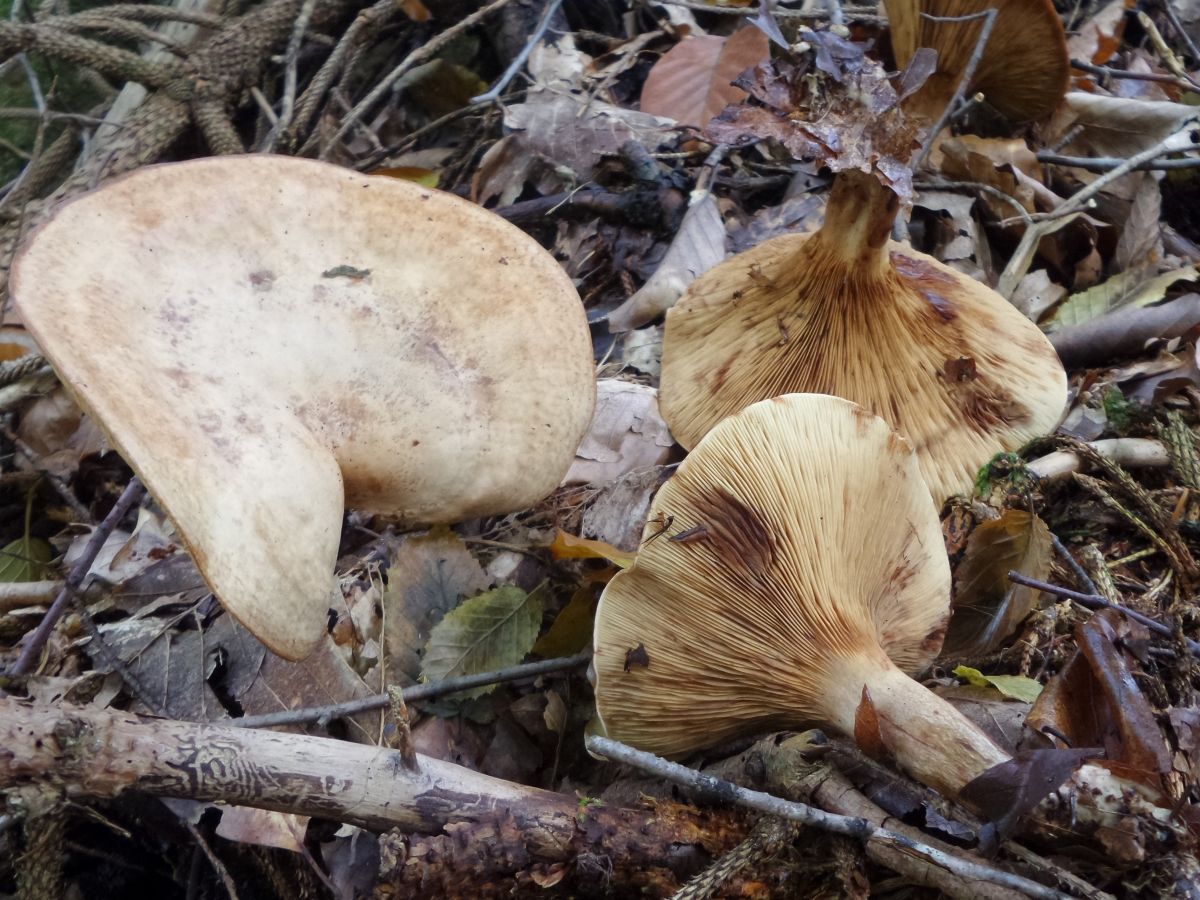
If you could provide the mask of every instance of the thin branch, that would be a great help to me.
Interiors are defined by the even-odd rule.
[[[1161,6],[1174,31],[1183,42],[1192,58],[1193,63],[1200,64],[1200,50],[1192,39],[1190,35],[1181,22],[1175,10],[1171,0],[1162,0]]]
[[[1007,575],[1011,581],[1068,599],[1072,600],[1089,609],[1113,609],[1142,624],[1155,633],[1172,639],[1176,637],[1175,632],[1168,626],[1131,608],[1112,602],[1098,594],[1086,594],[1028,577],[1011,570]],[[1187,638],[1183,638],[1189,650],[1194,656],[1200,656],[1200,642]]]
[[[1082,60],[1070,59],[1071,68],[1104,78],[1110,78],[1171,84],[1186,87],[1190,90],[1190,86],[1182,82],[1176,76],[1160,73],[1149,73],[1133,72],[1090,63]]]
[[[562,0],[552,0],[546,6],[538,23],[524,46],[491,89],[484,93],[471,98],[471,105],[492,103],[499,99],[508,85],[525,64],[534,49],[542,39],[550,25],[551,20],[562,4]]]
[[[1074,557],[1056,534],[1051,533],[1052,544],[1055,550],[1071,570],[1080,585],[1084,587],[1089,594],[1100,595],[1091,577],[1083,567]]]
[[[280,138],[287,130],[293,119],[296,97],[298,74],[298,59],[305,35],[316,5],[316,0],[304,0],[294,25],[285,54],[285,64],[284,87],[278,119],[272,125],[271,129],[264,142],[262,151],[268,153],[273,152]]]
[[[413,51],[378,83],[343,119],[338,131],[332,136],[331,145],[340,140],[360,121],[406,72],[436,55],[449,42],[513,0],[491,0],[493,1],[447,28]]]
[[[965,22],[977,20],[981,18],[985,20],[970,58],[960,77],[954,93],[947,105],[924,139],[921,149],[912,166],[913,171],[919,171],[931,152],[937,137],[955,113],[972,80],[984,54],[997,17],[997,10],[989,9],[981,13],[958,17],[937,17],[922,13],[922,17],[928,20],[938,22]]]
[[[759,16],[759,8],[755,6],[746,7],[716,6],[694,0],[652,0],[653,4],[682,7],[699,12],[750,18]],[[775,8],[772,13],[776,19],[824,20],[830,17],[830,11],[828,7],[821,9],[798,10]],[[885,17],[878,14],[874,7],[843,7],[842,12],[848,20],[868,23],[883,23],[887,21]]]
[[[74,565],[57,597],[32,635],[25,642],[20,655],[7,674],[11,676],[25,675],[32,672],[53,629],[67,609],[107,539],[124,517],[127,512],[140,501],[145,492],[138,478],[134,477],[130,481],[117,501],[102,522],[96,527],[81,556]]]
[[[1083,207],[1096,194],[1113,182],[1142,164],[1172,153],[1180,152],[1195,145],[1190,138],[1196,129],[1197,117],[1186,119],[1173,133],[1151,147],[1134,155],[1099,177],[1065,200],[1053,213],[1053,220],[1038,221],[1026,230],[999,280],[996,291],[1006,298],[1010,296],[1032,261],[1033,254],[1041,238],[1063,226],[1060,220]]]
[[[1035,154],[1040,162],[1054,165],[1071,166],[1094,172],[1106,172],[1123,165],[1127,161],[1117,157],[1073,157],[1043,151]],[[1158,171],[1200,168],[1200,157],[1187,157],[1180,159],[1155,159],[1137,165],[1132,168],[1138,171]]]
[[[964,860],[944,851],[886,829],[876,827],[865,819],[832,814],[805,804],[784,800],[766,793],[750,790],[603,737],[592,735],[586,739],[587,748],[594,753],[719,799],[826,831],[855,838],[863,842],[876,841],[897,847],[923,858],[930,864],[950,871],[964,878],[1004,886],[1044,900],[1071,900],[1068,895],[1018,875]]]
[[[416,685],[404,689],[400,694],[404,702],[409,703],[433,699],[476,687],[531,678],[546,674],[566,671],[586,665],[590,661],[591,653],[582,653],[575,656],[541,661],[490,672],[444,679],[434,683]],[[393,701],[388,692],[364,698],[326,706],[292,710],[233,719],[227,724],[242,728],[261,728],[313,722],[325,723],[331,720],[386,707]]]

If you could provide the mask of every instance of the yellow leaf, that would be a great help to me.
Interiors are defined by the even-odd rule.
[[[422,186],[430,188],[437,188],[440,180],[440,173],[434,170],[417,167],[401,166],[403,167],[380,167],[372,170],[370,174],[381,175],[416,183]]]
[[[558,530],[550,547],[552,555],[555,559],[605,559],[622,568],[628,568],[634,561],[636,554],[624,551],[604,541],[583,538]]]

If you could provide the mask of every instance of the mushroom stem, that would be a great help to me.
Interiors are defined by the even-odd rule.
[[[890,663],[881,668],[878,663],[861,658],[851,663],[845,677],[838,679],[855,698],[839,697],[836,709],[829,709],[830,720],[844,733],[851,736],[867,751],[882,749],[918,781],[949,797],[956,797],[964,786],[987,769],[1009,760],[1010,756],[953,706]]]
[[[874,174],[857,171],[839,173],[834,182],[827,201],[824,224],[814,237],[816,243],[855,268],[855,279],[883,278],[889,267],[887,245],[898,208],[898,198],[890,188],[884,186]]]

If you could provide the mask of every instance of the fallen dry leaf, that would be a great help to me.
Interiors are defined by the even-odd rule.
[[[1200,294],[1189,293],[1155,306],[1125,308],[1104,314],[1082,324],[1059,328],[1049,337],[1064,364],[1070,367],[1083,367],[1110,364],[1114,359],[1138,353],[1150,340],[1172,338],[1185,334],[1200,325]]]
[[[576,454],[576,458],[564,479],[564,484],[607,483],[632,470],[665,463],[674,442],[658,409],[656,390],[648,386],[615,379],[602,379],[597,382],[597,400],[593,420]]]
[[[645,324],[662,315],[675,304],[693,281],[725,259],[726,229],[712,193],[706,191],[691,203],[672,242],[657,269],[646,283],[608,316],[609,330],[614,333],[624,333]]]
[[[769,40],[761,30],[747,25],[727,37],[708,35],[690,37],[678,43],[659,59],[647,75],[641,94],[640,107],[643,112],[674,119],[681,124],[702,128],[728,105],[745,100],[746,92],[731,83],[743,72],[765,61],[769,55]]]
[[[1049,530],[1040,518],[1024,510],[1006,509],[998,518],[985,521],[976,527],[968,541],[963,558],[956,571],[953,612],[943,649],[943,655],[972,656],[990,652],[1012,633],[1036,605],[1040,592],[1011,582],[1008,577],[1009,571],[1015,570],[1032,578],[1043,580],[1049,576],[1052,562],[1052,544]]]

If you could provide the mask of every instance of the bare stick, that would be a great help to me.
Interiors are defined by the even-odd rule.
[[[973,78],[983,56],[997,17],[997,11],[993,8],[977,14],[959,17],[937,17],[922,13],[922,17],[932,21],[943,22],[966,22],[981,19],[985,20],[971,56],[961,75],[954,94],[938,119],[931,128],[912,167],[913,171],[919,171],[928,157],[933,147],[937,136],[955,113]]]
[[[1069,166],[1095,172],[1106,172],[1122,165],[1127,161],[1116,157],[1075,157],[1046,152],[1037,152],[1038,161],[1054,165]],[[1157,159],[1134,166],[1135,171],[1161,171],[1196,168],[1200,166],[1200,157],[1186,157],[1179,159]]]
[[[1051,533],[1051,537],[1054,548],[1061,558],[1072,572],[1081,586],[1090,594],[1099,594],[1094,581],[1083,567],[1074,557],[1056,534]]]
[[[571,670],[587,664],[590,660],[590,653],[582,653],[575,656],[540,661],[490,672],[444,679],[434,683],[411,686],[401,692],[403,702],[410,703],[441,697],[476,687],[537,677],[541,675]],[[359,699],[326,706],[286,711],[245,717],[233,720],[228,724],[242,728],[260,728],[314,722],[324,723],[334,719],[387,707],[392,700],[388,692]]]
[[[1200,64],[1200,50],[1182,24],[1171,0],[1162,0],[1161,6],[1173,29],[1185,45],[1193,60],[1193,64]]]
[[[1070,900],[1069,896],[1021,876],[963,860],[949,853],[891,831],[877,827],[865,819],[831,814],[805,804],[784,800],[766,793],[750,790],[603,737],[592,735],[586,741],[588,749],[598,754],[719,799],[823,830],[856,838],[864,842],[877,841],[897,847],[924,858],[931,864],[967,878],[1011,888],[1045,900]]]
[[[547,5],[537,25],[524,46],[493,87],[485,93],[471,98],[471,105],[484,105],[498,100],[511,81],[525,64],[533,50],[542,39],[548,28],[551,20],[560,7],[563,0],[552,0]]]
[[[338,130],[330,141],[334,144],[347,134],[391,88],[393,84],[409,70],[431,58],[453,39],[478,23],[492,13],[506,5],[512,0],[494,0],[446,29],[413,51],[378,83],[343,119]]]
[[[1074,601],[1090,609],[1113,609],[1144,625],[1153,632],[1169,638],[1176,638],[1175,633],[1170,627],[1152,618],[1123,605],[1112,602],[1098,594],[1087,594],[1033,579],[1011,570],[1007,575],[1011,581]],[[1193,655],[1200,656],[1200,642],[1185,637],[1184,641]]]
[[[138,478],[133,477],[104,520],[97,526],[87,544],[82,555],[70,572],[61,590],[35,631],[25,643],[18,659],[8,672],[10,676],[26,675],[32,672],[53,629],[68,607],[108,537],[128,512],[143,496],[144,490]]]
[[[272,124],[271,129],[263,144],[262,152],[269,153],[274,151],[279,138],[290,126],[294,114],[297,84],[298,57],[302,46],[304,37],[316,5],[316,0],[304,0],[294,25],[285,54],[285,68],[284,87],[280,111],[277,121]]]
[[[1153,146],[1131,157],[1099,177],[1063,202],[1053,214],[1053,220],[1040,221],[1027,228],[999,280],[996,291],[1007,298],[1011,296],[1032,261],[1034,252],[1041,238],[1062,227],[1062,218],[1082,208],[1093,196],[1117,179],[1143,164],[1168,154],[1192,148],[1191,134],[1196,128],[1198,118],[1189,118],[1167,137]]]
[[[63,581],[37,581],[0,584],[0,612],[6,612],[23,607],[47,604],[52,602],[65,585]]]

